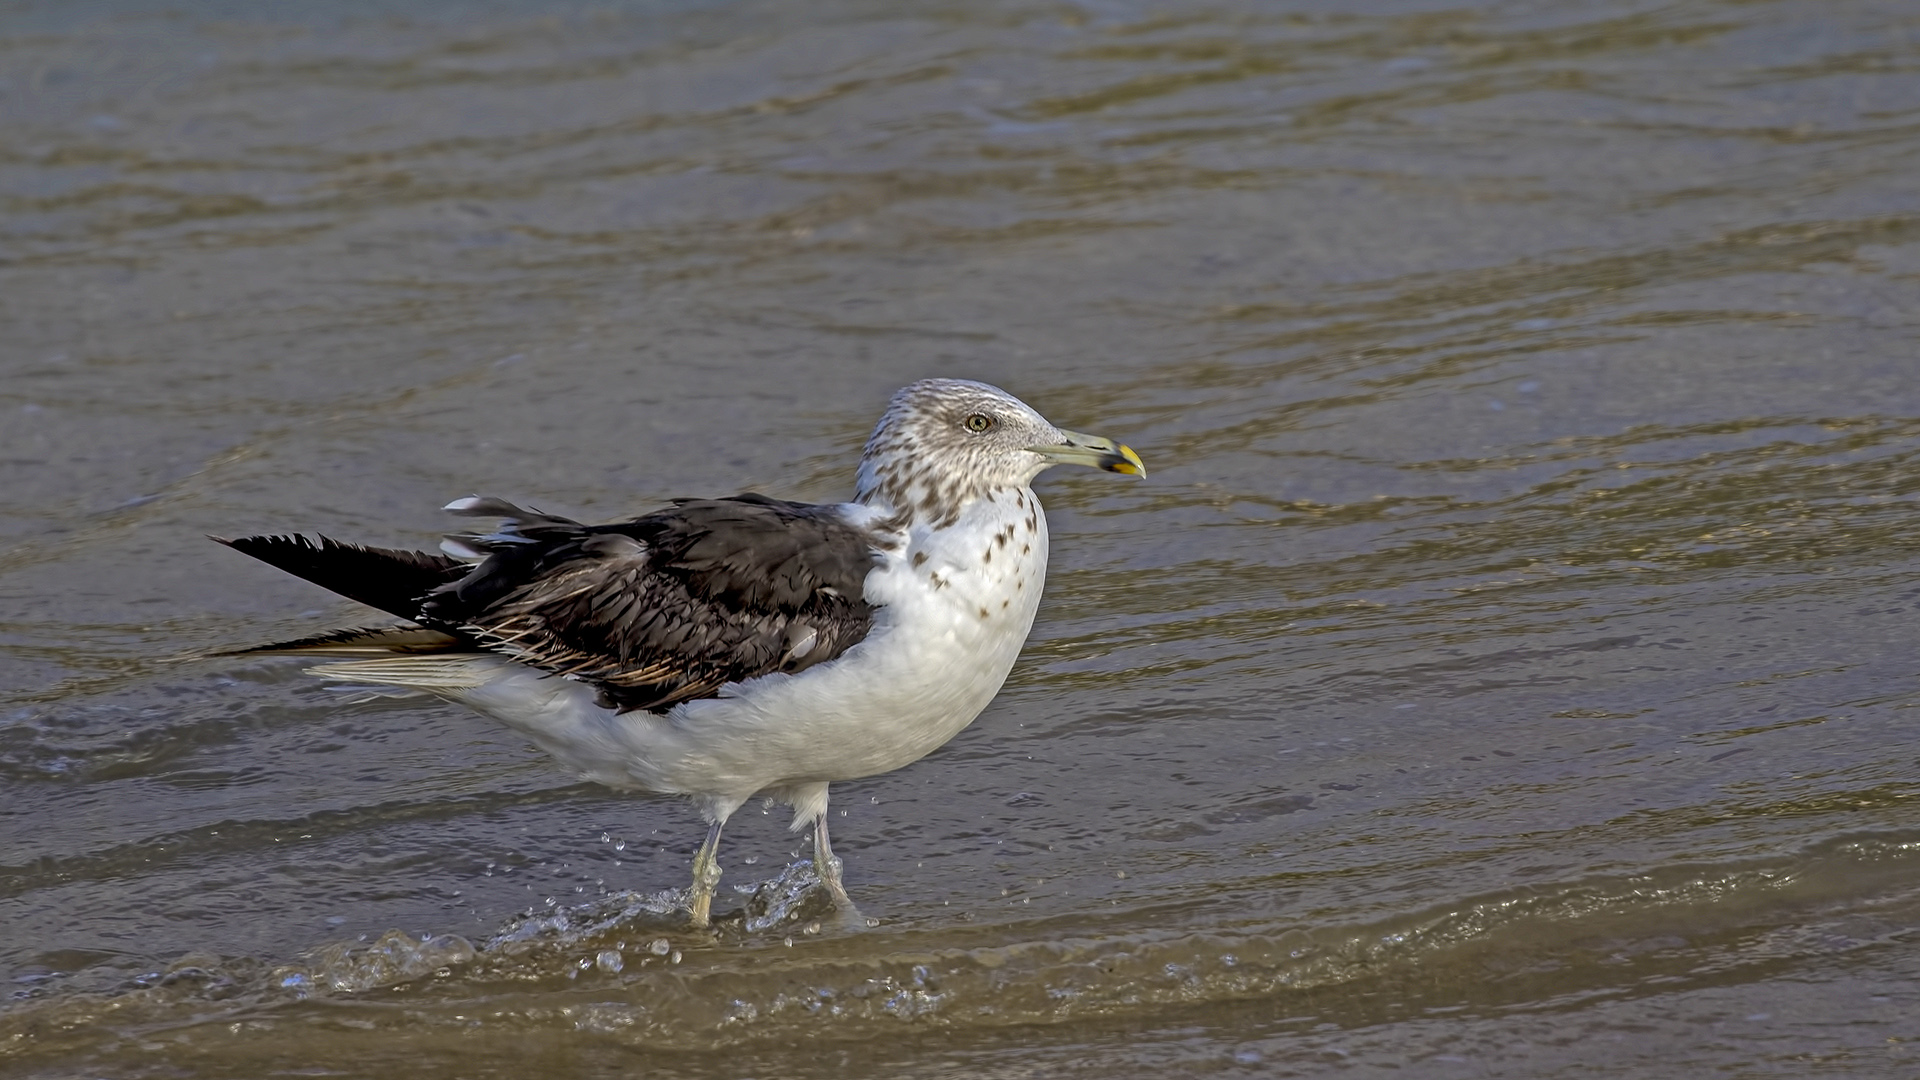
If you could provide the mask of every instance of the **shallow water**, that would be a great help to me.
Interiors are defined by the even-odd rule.
[[[586,1075],[619,1069],[710,1076],[1912,1075],[1920,1052],[1920,685],[1909,630],[1920,589],[1920,360],[1920,16],[1899,3],[897,4],[200,3],[99,0],[0,6],[0,687],[0,1056],[14,1075]],[[516,737],[448,704],[332,692],[281,660],[191,658],[365,615],[200,537],[283,529],[425,546],[449,525],[436,507],[472,490],[607,518],[690,493],[844,497],[857,448],[893,387],[935,373],[1000,382],[1064,425],[1124,439],[1144,454],[1149,479],[1049,474],[1055,569],[1029,651],[986,716],[923,763],[835,789],[835,845],[872,931],[848,932],[817,906],[782,815],[744,811],[729,830],[718,935],[692,935],[670,909],[702,830],[688,807],[573,783]]]

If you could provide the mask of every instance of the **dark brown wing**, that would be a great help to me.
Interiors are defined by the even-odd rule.
[[[665,710],[680,702],[715,695],[724,684],[776,672],[796,672],[840,655],[870,631],[873,608],[864,600],[864,581],[875,560],[872,535],[844,521],[836,509],[746,495],[733,498],[677,500],[672,508],[614,525],[588,526],[489,499],[464,499],[451,507],[460,513],[508,519],[498,533],[452,539],[487,555],[470,573],[437,589],[415,618],[427,625],[457,630],[538,668],[595,683],[610,703],[624,709]]]

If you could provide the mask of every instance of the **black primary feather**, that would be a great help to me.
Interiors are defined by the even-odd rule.
[[[216,541],[353,600],[409,620],[418,620],[421,603],[431,591],[465,574],[470,565],[442,554],[371,547],[344,543],[320,536],[317,542],[301,535],[244,537],[232,540],[211,536]]]
[[[292,654],[354,658],[449,652],[474,652],[480,649],[470,636],[417,626],[391,626],[341,629],[297,639],[213,653],[217,656]]]

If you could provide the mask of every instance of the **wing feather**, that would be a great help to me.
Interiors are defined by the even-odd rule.
[[[485,561],[429,595],[419,617],[427,625],[455,628],[482,644],[549,672],[595,683],[609,703],[624,709],[664,710],[682,701],[716,695],[725,684],[776,672],[796,672],[838,656],[868,634],[873,608],[863,600],[865,576],[875,563],[875,537],[843,520],[835,509],[748,495],[726,499],[679,500],[669,509],[614,525],[589,526],[492,499],[469,498],[449,507],[461,513],[503,517],[507,523],[493,534],[452,538],[459,544],[486,553]]]
[[[444,555],[343,543],[324,536],[313,540],[301,535],[211,539],[346,597],[410,620],[416,617],[422,600],[433,590],[459,578],[469,569],[466,564]]]

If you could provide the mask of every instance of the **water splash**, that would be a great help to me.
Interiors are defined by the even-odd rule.
[[[780,928],[800,926],[810,933],[818,933],[820,920],[833,914],[834,900],[809,861],[798,861],[789,865],[773,878],[754,886],[746,904],[743,927],[750,934],[761,934]]]
[[[278,968],[272,974],[276,985],[302,998],[319,991],[362,992],[431,977],[445,978],[453,974],[455,968],[471,963],[479,953],[472,944],[456,934],[415,936],[394,929],[367,945],[343,943],[326,946],[314,952],[305,964]]]

